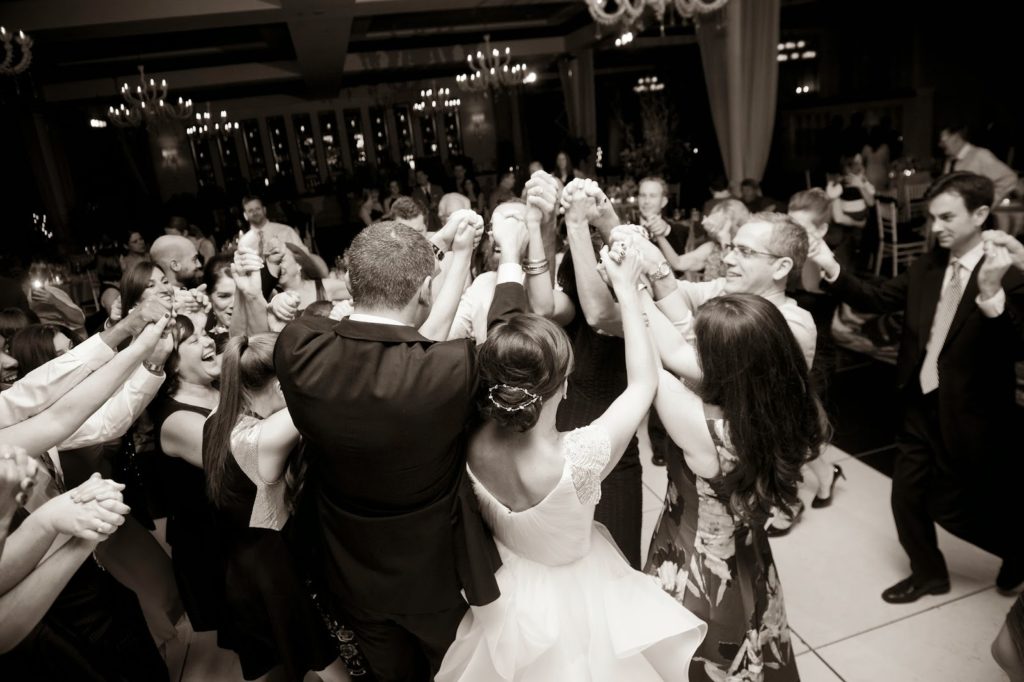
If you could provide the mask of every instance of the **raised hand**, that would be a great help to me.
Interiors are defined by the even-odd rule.
[[[109,318],[112,323],[118,323],[122,318],[123,313],[122,310],[121,298],[119,294],[112,304],[109,314]]]
[[[137,336],[147,325],[152,324],[163,318],[171,312],[171,305],[170,300],[164,297],[151,297],[134,307],[122,321],[129,327],[133,336]],[[119,308],[120,302],[119,298],[117,305]]]
[[[836,277],[840,269],[840,265],[836,260],[833,253],[822,238],[813,235],[809,235],[809,246],[807,258],[818,266],[830,280]]]
[[[482,235],[482,221],[474,212],[469,212],[472,216],[463,216],[457,225],[455,235],[452,244],[452,249],[453,253],[458,254],[463,253],[468,255],[471,254],[479,240],[477,236],[479,230]]]
[[[268,312],[273,315],[279,320],[283,322],[287,322],[293,320],[297,315],[301,304],[301,300],[299,296],[293,292],[280,292],[273,298],[268,306]]]
[[[1013,264],[1013,260],[1007,247],[991,241],[984,241],[984,247],[985,257],[978,270],[977,281],[980,299],[985,300],[997,294],[1002,287],[1002,280],[1006,273]]]
[[[38,465],[23,449],[5,444],[0,444],[0,532],[6,532],[13,515],[18,507],[25,504],[28,494],[35,482],[35,477]]]
[[[982,232],[983,242],[990,243],[1000,246],[1005,247],[1015,267],[1024,271],[1024,245],[1015,237],[1009,233],[998,230],[986,230]]]
[[[637,237],[643,240],[649,240],[649,234],[647,230],[641,226],[630,224],[623,224],[613,228],[610,234],[610,241],[613,243],[623,241],[631,241],[633,237]]]
[[[510,254],[506,262],[518,262],[529,240],[529,233],[523,221],[516,215],[508,215],[497,210],[492,218],[492,236],[495,246],[495,250],[503,254]]]
[[[572,226],[589,223],[589,218],[597,209],[596,198],[587,192],[586,180],[578,178],[568,183],[562,192],[560,202],[562,211],[565,215],[567,224]]]
[[[204,284],[197,288],[189,290],[183,289],[175,289],[173,307],[175,314],[181,314],[186,315],[207,312],[209,308],[209,300],[205,293],[206,284]]]
[[[148,324],[137,334],[132,346],[137,347],[150,353],[155,349],[164,333],[166,329],[171,317],[170,313],[166,313],[152,324]]]
[[[614,242],[611,247],[603,247],[601,254],[601,262],[604,266],[610,281],[617,293],[621,291],[635,291],[644,274],[643,261],[637,248],[626,242]]]
[[[526,183],[525,188],[527,207],[540,213],[539,221],[543,222],[553,219],[556,208],[559,202],[560,189],[558,180],[544,171],[536,171]]]

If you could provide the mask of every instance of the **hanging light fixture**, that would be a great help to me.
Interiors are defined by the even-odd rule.
[[[484,49],[468,54],[466,58],[470,72],[461,74],[456,77],[457,84],[463,91],[482,92],[536,82],[537,74],[527,70],[525,63],[512,64],[511,49],[507,46],[502,50],[491,47],[489,35],[484,35]]]
[[[3,59],[0,63],[0,74],[4,75],[15,76],[27,70],[31,64],[32,58],[32,49],[33,42],[30,36],[19,30],[16,35],[11,32],[7,32],[5,27],[0,26],[0,43],[2,43],[4,52]],[[14,63],[15,51],[15,45],[19,47],[20,55],[16,64]]]
[[[603,26],[612,26],[619,25],[627,31],[639,24],[645,11],[651,10],[659,24],[664,26],[664,17],[670,3],[684,19],[693,19],[697,16],[721,10],[729,0],[584,0],[594,21]]]
[[[195,122],[190,126],[186,128],[186,132],[189,136],[200,138],[212,135],[223,134],[221,135],[229,136],[240,127],[238,122],[229,121],[227,111],[221,110],[218,117],[213,117],[210,111],[210,105],[207,103],[205,112],[195,113]]]
[[[425,114],[439,110],[447,110],[456,109],[461,106],[461,100],[458,98],[452,98],[450,89],[446,87],[442,88],[437,88],[435,86],[420,91],[420,101],[413,104],[412,108],[416,113]]]
[[[152,123],[156,124],[176,120],[184,121],[193,117],[192,100],[179,97],[176,104],[170,103],[167,99],[168,84],[164,78],[158,84],[154,78],[146,79],[143,66],[141,64],[138,68],[139,74],[139,83],[133,90],[127,82],[122,85],[120,93],[124,101],[119,107],[110,106],[106,115],[113,124],[122,127],[136,127]]]

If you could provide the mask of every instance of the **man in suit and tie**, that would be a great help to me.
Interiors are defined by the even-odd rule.
[[[1015,189],[1018,179],[1016,173],[986,148],[975,146],[968,141],[966,127],[962,125],[949,125],[940,132],[939,143],[947,157],[944,164],[943,173],[948,174],[955,171],[966,171],[988,177],[994,184],[994,201],[992,206],[996,206]]]
[[[924,595],[947,593],[950,588],[947,566],[937,544],[935,524],[1004,559],[996,582],[1001,591],[1010,591],[1024,580],[1019,512],[1010,501],[1019,493],[1020,429],[1015,401],[1015,360],[1024,357],[1024,275],[1008,270],[1011,260],[1005,247],[983,241],[982,231],[993,201],[993,184],[987,177],[960,171],[937,180],[925,196],[939,248],[915,261],[908,271],[895,278],[878,282],[862,281],[842,270],[826,246],[816,241],[810,257],[821,266],[827,290],[858,310],[879,313],[906,311],[896,370],[904,410],[893,474],[891,504],[900,542],[910,559],[911,575],[885,590],[881,598],[890,603],[911,603]]]
[[[317,515],[315,531],[323,542],[324,572],[329,591],[354,632],[374,675],[380,682],[431,680],[454,636],[468,604],[488,604],[500,594],[493,573],[501,563],[466,476],[465,439],[478,388],[474,342],[470,339],[435,342],[446,337],[467,277],[476,240],[482,235],[482,219],[471,211],[458,211],[432,240],[395,221],[378,222],[359,232],[348,251],[349,277],[355,313],[338,323],[322,317],[301,317],[284,328],[276,344],[275,361],[282,390],[296,425],[304,439]],[[496,241],[505,245],[489,320],[498,320],[526,308],[518,240],[526,240],[525,230],[515,223],[512,242],[505,238],[509,226],[493,226]],[[435,301],[430,281],[440,272],[435,253],[450,261]]]
[[[427,172],[421,169],[416,171],[416,185],[411,196],[426,209],[428,231],[436,231],[440,226],[440,220],[438,212],[438,205],[444,192],[441,186],[431,183]]]

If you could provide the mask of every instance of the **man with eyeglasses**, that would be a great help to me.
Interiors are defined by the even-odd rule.
[[[789,325],[810,367],[814,356],[817,332],[812,316],[785,293],[790,274],[802,270],[808,251],[808,238],[805,230],[790,217],[782,213],[765,212],[755,214],[739,228],[731,243],[725,245],[723,262],[727,268],[725,277],[699,283],[677,280],[670,276],[672,271],[658,247],[642,240],[636,240],[647,264],[652,296],[645,305],[666,369],[687,380],[700,381],[701,372],[692,343],[691,321],[693,315],[706,301],[723,294],[743,293],[760,295],[776,305]]]

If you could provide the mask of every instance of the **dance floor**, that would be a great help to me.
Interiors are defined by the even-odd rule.
[[[1007,679],[992,659],[988,649],[1013,601],[995,592],[994,581],[1000,560],[941,531],[939,538],[951,572],[952,588],[950,594],[926,597],[911,605],[888,605],[880,599],[880,591],[908,574],[908,564],[898,542],[889,507],[893,423],[892,396],[879,395],[879,386],[894,386],[891,367],[845,351],[831,389],[836,431],[834,441],[846,450],[830,446],[825,457],[841,465],[848,479],[838,482],[833,505],[824,509],[809,508],[815,489],[805,484],[800,493],[808,509],[790,535],[771,541],[783,588],[801,679],[805,682],[879,682],[1000,682]],[[197,633],[188,648],[167,652],[173,679],[194,682],[242,680],[235,655],[217,648],[213,633]],[[643,519],[644,555],[660,511],[666,484],[665,469],[651,465],[649,445],[641,440],[644,490]]]

